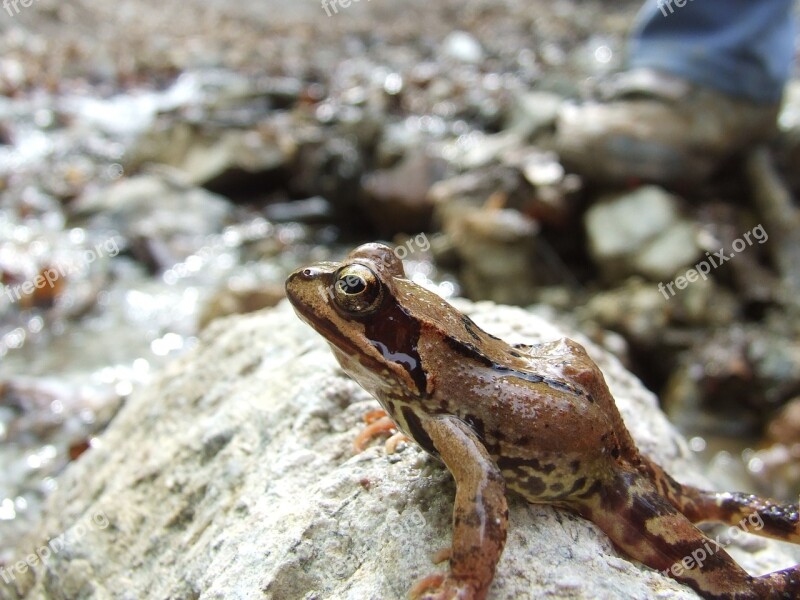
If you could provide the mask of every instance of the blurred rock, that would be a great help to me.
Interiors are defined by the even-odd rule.
[[[800,493],[800,398],[796,397],[788,402],[770,421],[766,428],[765,446],[748,457],[748,470],[764,492],[770,494],[774,497],[796,499]]]
[[[188,182],[200,186],[207,186],[217,189],[232,185],[243,173],[252,176],[273,173],[285,167],[291,161],[296,149],[290,136],[272,123],[264,123],[245,130],[226,127],[215,127],[176,120],[173,114],[162,118],[135,143],[127,161],[129,170],[135,171],[148,163],[159,163],[175,167],[184,173]]]
[[[315,196],[310,198],[281,202],[271,203],[264,207],[263,213],[268,220],[273,222],[280,223],[292,222],[311,223],[327,222],[331,220],[333,216],[333,210],[331,204],[324,198],[320,196]]]
[[[136,241],[137,247],[151,248],[140,257],[145,264],[154,260],[161,266],[172,264],[186,257],[202,246],[208,236],[221,231],[232,214],[232,207],[224,198],[200,188],[196,188],[182,182],[176,178],[167,178],[154,174],[124,179],[110,186],[84,195],[69,206],[74,216],[93,228],[118,231],[132,244]],[[142,240],[152,240],[151,244],[142,246]]]
[[[771,324],[769,329],[754,325],[736,325],[727,327],[701,339],[682,356],[681,365],[673,375],[662,398],[666,412],[676,423],[687,431],[706,431],[728,435],[758,434],[766,424],[769,415],[800,390],[800,345],[785,327],[777,332]]]
[[[654,186],[646,186],[629,193],[607,197],[593,204],[585,214],[585,224],[590,251],[594,261],[610,280],[616,280],[635,273],[656,281],[670,281],[681,269],[693,264],[700,255],[700,251],[695,240],[693,224],[681,217],[677,198]]]
[[[800,444],[800,398],[794,398],[785,405],[781,410],[770,422],[767,427],[767,441],[774,444],[783,444],[789,446],[796,444]]]
[[[581,320],[594,322],[604,327],[623,334],[626,338],[644,346],[653,347],[661,337],[670,320],[669,307],[655,285],[640,278],[634,277],[625,281],[620,287],[596,293],[578,310]]]
[[[482,62],[485,56],[482,46],[470,33],[463,31],[453,31],[444,40],[442,46],[442,51],[445,56],[461,62],[475,64]]]
[[[209,298],[202,308],[198,318],[198,326],[200,330],[204,329],[214,320],[225,316],[249,313],[274,306],[286,296],[283,283],[266,283],[261,281],[249,280],[242,281],[240,277],[229,281]]]
[[[576,309],[583,322],[592,322],[621,333],[641,347],[647,347],[660,355],[662,361],[670,351],[685,348],[701,337],[700,331],[709,328],[729,325],[741,316],[740,306],[732,293],[717,285],[711,280],[704,281],[700,280],[676,296],[666,300],[655,284],[636,277],[631,277],[620,286],[593,294],[583,307]]]
[[[521,166],[526,180],[534,186],[538,188],[548,186],[552,186],[561,182],[565,176],[565,172],[563,166],[559,163],[555,154],[551,153],[532,152],[526,156]]]
[[[577,209],[577,189],[572,187],[573,180],[567,181],[571,176],[558,180],[558,166],[551,163],[551,155],[529,147],[517,149],[513,157],[507,156],[504,163],[469,171],[443,180],[432,185],[429,196],[435,203],[435,222],[443,224],[459,218],[459,214],[465,207],[478,208],[483,206],[493,197],[504,197],[503,206],[517,210],[543,225],[559,227],[568,226]],[[541,185],[535,186],[525,180],[524,169],[529,168],[529,175]]]
[[[554,126],[563,98],[559,95],[551,92],[541,91],[525,91],[517,94],[504,127],[507,130],[511,130],[525,139],[531,139],[541,132]]]
[[[579,205],[579,194],[582,190],[582,180],[575,174],[566,174],[563,167],[554,153],[541,151],[533,147],[526,147],[504,156],[505,162],[518,168],[532,189],[532,193],[519,206],[511,204],[540,223],[564,230],[574,228]]]
[[[780,321],[771,323],[769,329],[752,326],[750,332],[747,357],[756,375],[761,398],[760,406],[775,407],[781,405],[800,391],[800,344],[791,328]]]
[[[792,307],[795,314],[800,308],[800,214],[792,194],[781,176],[776,169],[771,154],[765,146],[755,148],[748,156],[747,171],[753,200],[761,215],[763,226],[772,240],[766,249],[771,253],[772,261],[781,276],[781,298],[785,304]]]
[[[503,154],[523,146],[523,139],[516,131],[505,131],[493,134],[486,134],[480,131],[474,131],[467,135],[462,136],[444,147],[443,154],[457,169],[464,171],[480,168],[499,161]]]
[[[738,296],[746,304],[768,304],[778,300],[779,280],[775,273],[765,267],[760,259],[764,259],[764,252],[758,248],[770,238],[764,230],[765,237],[759,242],[754,236],[750,238],[751,245],[746,246],[746,250],[736,254],[736,259],[728,262],[721,269],[715,270],[714,278],[731,284],[738,292]],[[722,249],[729,255],[729,250],[743,234],[752,230],[754,225],[752,216],[740,207],[729,202],[712,201],[699,208],[697,218],[699,228],[698,239],[701,249],[713,254]]]
[[[321,196],[330,202],[340,222],[354,222],[363,226],[367,220],[362,216],[363,208],[359,201],[363,193],[362,179],[366,169],[366,153],[364,148],[360,147],[354,138],[341,136],[316,126],[307,126],[293,132],[298,141],[298,151],[289,175],[288,190],[292,197],[304,197]]]
[[[31,528],[38,524],[43,501],[53,489],[55,479],[71,459],[70,449],[103,430],[122,404],[122,398],[110,386],[99,384],[84,372],[77,376],[60,373],[56,376],[40,377],[15,376],[8,378],[0,378],[0,462],[3,466],[0,494],[3,516],[0,520],[0,536],[4,540],[0,550],[0,565],[9,566],[15,544],[30,534]],[[0,598],[7,598],[0,583]]]
[[[800,444],[796,443],[791,445],[777,443],[753,453],[748,460],[748,473],[755,481],[762,493],[774,498],[795,502],[800,494]]]
[[[435,204],[434,221],[439,224],[447,239],[447,251],[437,254],[437,260],[446,257],[448,266],[460,270],[466,295],[474,299],[485,299],[514,304],[525,304],[535,301],[539,286],[564,285],[574,288],[575,278],[548,242],[539,235],[539,222],[526,213],[542,214],[545,224],[560,223],[572,208],[567,202],[546,206],[537,197],[537,191],[525,181],[519,167],[509,165],[495,165],[471,171],[439,182],[430,189],[430,196]],[[531,149],[531,156],[540,154]]]
[[[795,193],[800,189],[800,143],[800,80],[792,79],[786,85],[784,93],[781,111],[778,118],[779,134],[777,142],[782,169],[782,173],[786,178]]]
[[[743,318],[743,312],[738,295],[716,283],[712,278],[704,280],[700,279],[669,299],[668,303],[672,321],[680,325],[688,325],[700,328],[716,328],[729,325]]]
[[[759,427],[759,417],[754,411],[745,409],[748,397],[748,387],[753,378],[747,371],[738,348],[732,348],[709,366],[709,373],[705,372],[703,365],[695,362],[696,356],[686,360],[684,364],[673,370],[661,395],[662,405],[670,420],[681,430],[690,435],[718,435],[736,437],[753,436]],[[722,367],[728,366],[728,372],[716,372]]]
[[[402,160],[416,149],[424,147],[428,137],[419,125],[420,118],[406,118],[399,122],[392,122],[386,123],[383,133],[378,141],[375,151],[375,163],[378,168],[388,168]]]
[[[502,193],[508,200],[508,204],[519,205],[524,204],[524,199],[516,195],[520,192],[520,176],[516,169],[500,166],[472,170],[440,181],[432,185],[429,192],[429,196],[436,206],[436,222],[445,222],[449,219],[452,212],[458,213],[464,204],[475,208],[482,206],[493,194]]]
[[[446,163],[442,159],[432,156],[424,149],[420,148],[408,153],[400,164],[390,169],[380,170],[365,176],[363,186],[367,196],[365,209],[375,227],[384,235],[391,235],[399,232],[410,233],[430,230],[433,211],[433,204],[427,195],[432,185],[444,177]]]
[[[13,144],[13,135],[11,129],[8,124],[2,123],[4,124],[0,124],[0,145],[9,145]]]
[[[451,239],[461,262],[460,274],[466,296],[474,300],[490,300],[507,304],[525,305],[533,301],[537,284],[542,281],[536,259],[538,225],[531,219],[512,209],[481,208],[477,209],[466,209],[457,217],[444,224],[444,231]]]

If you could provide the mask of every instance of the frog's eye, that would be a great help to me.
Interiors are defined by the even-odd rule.
[[[344,311],[357,315],[367,315],[377,309],[381,302],[383,294],[381,282],[372,270],[362,265],[354,264],[342,267],[337,273],[333,288],[335,302]]]

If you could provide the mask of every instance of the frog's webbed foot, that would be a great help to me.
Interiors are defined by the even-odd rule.
[[[505,482],[497,466],[474,432],[462,421],[454,417],[429,418],[422,422],[422,426],[456,481],[456,496],[453,514],[453,536],[450,551],[437,553],[437,559],[450,558],[449,572],[427,577],[413,588],[410,596],[416,600],[483,600],[493,579],[496,566],[505,543],[508,513],[505,492]]]
[[[706,598],[719,599],[740,598],[744,599],[789,598],[800,598],[800,568],[796,567],[758,577],[751,576],[729,556],[718,539],[709,539],[676,507],[657,489],[651,478],[637,471],[619,470],[612,479],[590,488],[592,493],[577,497],[575,507],[604,531],[617,546],[633,558],[691,587]]]
[[[678,483],[656,464],[646,459],[646,466],[660,491],[675,507],[694,523],[715,522],[736,526],[752,534],[800,544],[800,508],[795,504],[782,504],[750,494],[713,492]]]
[[[397,426],[391,419],[386,412],[381,409],[376,409],[365,414],[363,418],[367,425],[353,441],[353,448],[356,453],[362,452],[366,446],[373,438],[383,434],[391,434],[385,444],[385,449],[388,454],[393,454],[396,450],[399,443],[410,441],[408,437],[401,432],[397,431]]]

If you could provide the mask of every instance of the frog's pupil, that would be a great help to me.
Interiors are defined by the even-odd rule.
[[[358,294],[362,292],[366,289],[367,285],[364,279],[358,276],[353,275],[349,275],[340,280],[340,288],[344,293],[353,295],[354,294]]]

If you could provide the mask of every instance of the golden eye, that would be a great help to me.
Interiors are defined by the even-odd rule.
[[[353,264],[342,267],[337,273],[333,288],[335,301],[342,310],[355,315],[366,315],[377,309],[381,302],[383,296],[382,283],[372,270],[362,265]]]

